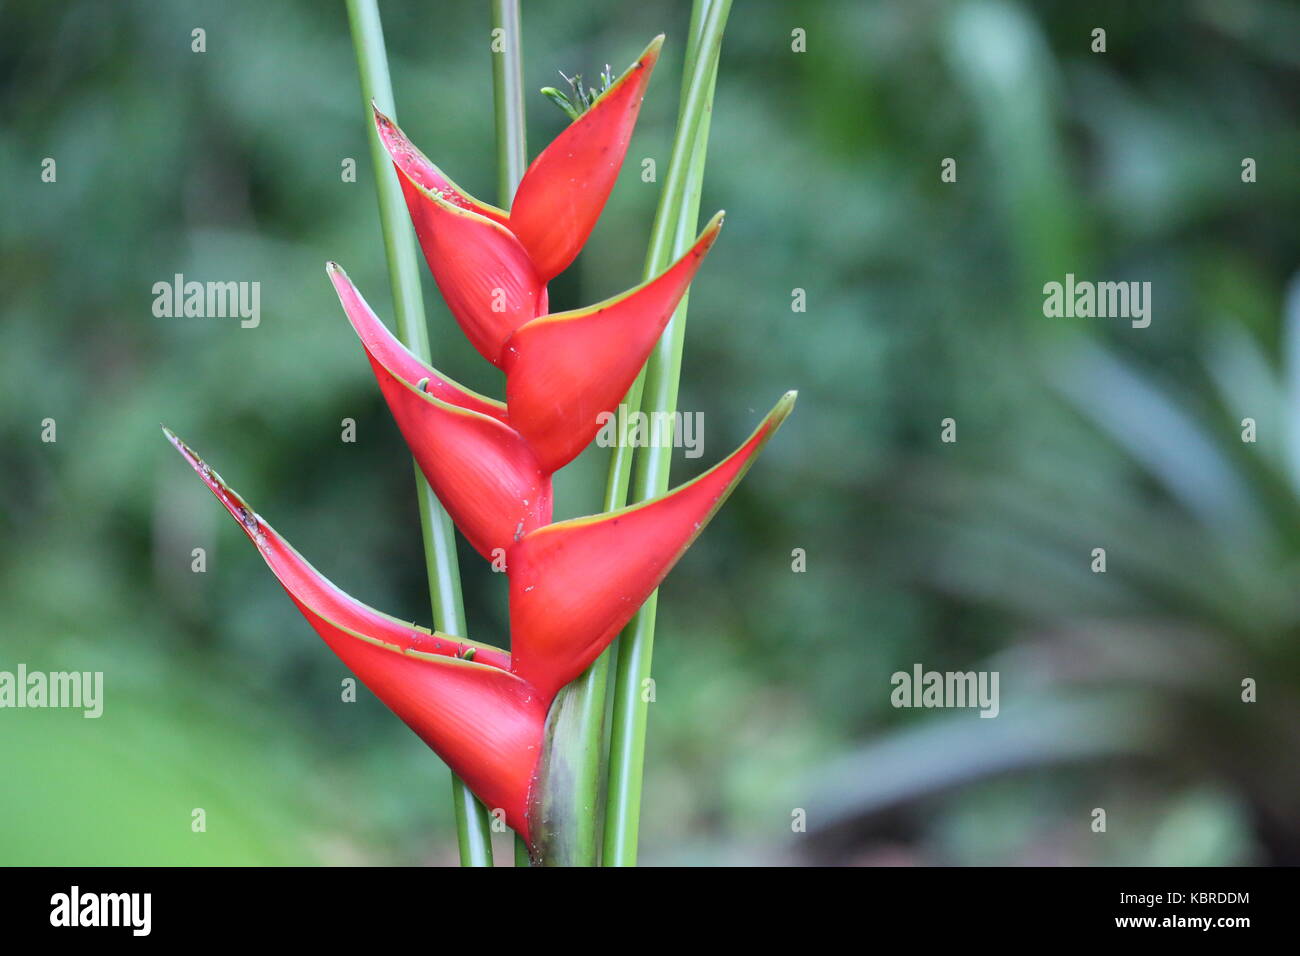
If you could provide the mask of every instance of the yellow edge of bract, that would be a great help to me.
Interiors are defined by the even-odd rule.
[[[736,450],[743,448],[766,428],[767,433],[726,488],[713,507],[699,523],[699,531],[711,519],[734,488],[739,484],[762,450],[791,412],[797,398],[797,391],[791,390],[784,394],[778,402],[763,420]],[[621,516],[649,506],[704,480],[729,460],[734,452],[695,478],[667,491],[662,495],[615,510],[556,522],[534,529],[523,536],[521,542],[547,533],[594,523]]]
[[[208,477],[236,502],[253,516],[261,527],[272,534],[311,572],[322,582],[347,600],[360,604],[372,613],[402,627],[407,627],[433,638],[441,638],[453,644],[460,644],[505,654],[505,649],[487,643],[431,630],[413,623],[404,621],[361,602],[343,590],[315,567],[247,503],[246,499],[236,491],[189,446],[167,427],[163,426],[166,437],[179,449],[208,471],[200,477]],[[440,655],[413,649],[405,649],[395,644],[362,634],[312,608],[313,613],[331,626],[355,638],[405,656],[439,662],[458,663],[511,673],[503,668],[449,655]],[[277,581],[284,585],[283,580],[275,572],[264,554],[263,559],[268,565]]]
[[[395,167],[402,176],[418,191],[424,196],[441,207],[446,211],[469,218],[498,230],[518,244],[518,239],[510,229],[488,217],[474,211],[465,209],[443,198],[436,193],[417,181],[404,171],[401,166],[395,163]]]
[[[372,108],[377,116],[389,124],[424,162],[446,181],[449,187],[462,197],[479,208],[484,209],[508,219],[508,211],[478,199],[456,183],[409,138],[395,120],[380,111],[372,102]],[[403,171],[403,175],[417,187],[426,189],[416,182]],[[385,150],[392,159],[391,151],[385,146]],[[394,164],[401,169],[394,159]]]
[[[436,404],[446,407],[450,410],[479,416],[499,424],[505,424],[482,412],[457,406],[421,390],[403,376],[394,371],[389,364],[369,350],[362,341],[363,347],[368,355],[376,360],[394,380],[402,384]],[[394,337],[395,341],[416,361],[426,366],[444,382],[472,397],[497,408],[504,414],[509,413],[505,403],[472,390],[447,376],[413,353],[400,340]],[[358,297],[365,301],[360,292],[345,271],[338,263],[331,261],[326,264],[327,273],[337,271],[356,290]]]
[[[505,430],[515,437],[522,441],[522,436],[508,424],[487,414],[470,409],[463,408],[452,404],[418,388],[416,384],[411,383],[392,371],[382,360],[378,360],[393,380],[430,403],[444,410],[454,413],[481,419],[486,422]]]
[[[715,235],[714,242],[725,220],[725,211],[720,211],[713,216],[697,238],[687,250],[659,274],[623,292],[595,304],[578,309],[538,316],[522,324],[512,335],[517,335],[527,329],[539,327],[548,324],[582,319],[620,303],[658,281],[680,263],[686,256],[690,255],[703,239],[712,231]]]

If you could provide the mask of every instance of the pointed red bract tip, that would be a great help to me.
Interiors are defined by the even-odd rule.
[[[400,653],[464,657],[467,653],[478,662],[505,669],[509,669],[509,654],[498,648],[427,630],[394,618],[358,601],[332,583],[310,564],[199,456],[168,428],[164,427],[165,436],[191,466],[255,545],[272,571],[294,600],[310,606],[317,614],[338,626],[360,633],[366,640],[382,643]]]
[[[417,373],[427,369],[397,344],[342,271],[336,267],[329,272],[346,313],[361,338],[383,396],[407,444],[437,497],[471,545],[487,559],[503,558],[518,537],[551,521],[552,492],[550,476],[541,468],[533,451],[516,431],[502,421],[501,405],[458,386],[429,369],[433,377],[411,382],[398,368]]]
[[[510,212],[509,226],[530,256],[542,281],[547,282],[571,264],[594,227],[618,177],[642,101],[662,43],[662,36],[655,38],[632,66],[585,112],[556,137],[528,168],[518,187]]]
[[[507,399],[509,422],[529,442],[544,470],[552,473],[570,462],[587,446],[628,391],[718,235],[723,220],[720,212],[708,225],[691,249],[659,276],[623,294],[584,309],[539,317],[519,328],[504,348],[502,365],[507,374]]]
[[[499,364],[501,349],[514,330],[546,309],[545,284],[538,276],[528,253],[497,215],[486,213],[482,204],[470,200],[439,173],[436,180],[432,164],[411,158],[420,155],[396,126],[377,114],[381,138],[393,159],[403,193],[422,251],[441,293],[454,317],[475,348],[493,364]],[[448,183],[448,187],[427,187],[420,181]]]
[[[327,272],[349,320],[370,357],[380,362],[396,376],[412,385],[419,386],[432,396],[457,407],[481,413],[504,422],[507,418],[506,405],[462,386],[443,375],[410,352],[402,342],[394,336],[373,311],[342,268],[337,263],[329,262]]]
[[[246,533],[310,625],[353,673],[431,747],[488,807],[504,809],[508,823],[528,839],[527,798],[541,745],[548,702],[531,685],[509,671],[509,655],[497,648],[414,627],[357,602],[322,576],[181,440],[165,427],[163,432]]]
[[[508,212],[478,200],[463,190],[448,177],[418,149],[395,123],[372,103],[377,133],[399,172],[430,192],[438,193],[443,199],[460,208],[476,213],[502,225],[508,224]]]
[[[786,394],[741,448],[706,473],[661,497],[617,511],[548,525],[524,537],[509,554],[512,670],[548,697],[580,674],[603,651],[662,580],[731,493],[756,456],[794,407],[795,393]]]

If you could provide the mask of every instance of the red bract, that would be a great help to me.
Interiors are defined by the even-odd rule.
[[[164,428],[169,439],[244,530],[311,626],[358,678],[439,755],[488,806],[504,808],[509,824],[527,838],[526,805],[549,702],[510,670],[511,656],[498,648],[419,628],[385,615],[351,598],[321,575],[180,439]]]
[[[423,473],[457,526],[480,554],[490,559],[503,553],[519,536],[551,521],[551,480],[524,439],[508,424],[505,406],[458,386],[409,353],[379,320],[339,266],[330,263],[328,271],[348,317],[362,341],[384,398]]]
[[[327,272],[366,353],[385,400],[420,468],[459,529],[482,556],[505,559],[510,589],[510,652],[406,624],[355,601],[319,574],[177,437],[167,436],[243,528],[313,628],[362,681],[447,762],[488,807],[503,809],[507,822],[529,840],[532,789],[545,745],[546,720],[554,697],[606,648],[707,524],[793,407],[795,393],[787,393],[742,447],[701,476],[658,498],[604,514],[553,523],[551,475],[579,454],[626,393],[719,233],[721,214],[712,220],[691,249],[662,274],[619,296],[585,309],[546,315],[546,281],[568,265],[587,236],[612,188],[661,38],[531,165],[509,214],[479,202],[455,186],[379,113],[378,129],[396,164],[416,229],[440,289],[469,339],[506,374],[506,403],[467,390],[414,356],[388,331],[339,266],[329,263]]]
[[[660,35],[654,38],[632,66],[584,113],[563,131],[530,165],[520,182],[510,212],[510,227],[529,253],[543,281],[548,281],[571,264],[592,230],[612,190],[627,149],[639,110],[664,38]]]
[[[576,677],[608,646],[715,514],[794,406],[794,393],[786,394],[744,445],[706,473],[664,496],[612,512],[550,524],[525,535],[509,553],[512,670],[550,696]]]
[[[543,468],[553,472],[571,461],[585,448],[600,429],[600,413],[614,410],[628,391],[722,227],[721,212],[708,225],[693,247],[662,274],[630,291],[587,308],[542,316],[522,325],[507,341],[502,357],[510,423],[528,440]]]

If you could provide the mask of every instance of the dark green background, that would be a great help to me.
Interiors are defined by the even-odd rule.
[[[663,589],[642,840],[644,862],[1229,863],[1300,862],[1300,299],[1285,292],[1297,263],[1297,7],[1290,3],[736,2],[724,46],[703,208],[728,210],[727,228],[693,288],[680,407],[705,413],[704,458],[674,465],[682,479],[731,450],[786,388],[801,390],[797,412]],[[356,71],[342,3],[7,3],[0,6],[0,395],[0,668],[104,670],[106,714],[0,710],[0,863],[423,863],[455,860],[446,770],[375,698],[339,703],[343,668],[310,631],[242,536],[161,437],[160,420],[177,430],[332,580],[369,604],[424,623],[429,617],[409,460],[322,269],[337,258],[384,317],[392,317]],[[530,156],[562,128],[564,116],[534,91],[567,73],[624,67],[656,32],[669,36],[618,186],[583,256],[550,287],[555,308],[574,308],[633,285],[639,274],[659,186],[639,179],[644,156],[666,171],[688,12],[685,4],[535,2],[523,5]],[[383,3],[400,119],[412,138],[461,185],[490,200],[495,182],[487,3]],[[1002,715],[892,709],[889,674],[914,665],[1000,671]],[[1041,287],[1067,274],[1153,283],[1153,323],[1043,318]],[[261,282],[262,323],[153,317],[151,286],[180,272],[188,279]],[[465,343],[425,277],[435,364],[465,384],[500,395],[500,379]],[[505,587],[461,544],[470,624],[478,639],[505,639]],[[591,452],[559,477],[560,514],[585,513],[598,503],[605,455]],[[1089,573],[1092,548],[1107,548],[1108,573]],[[939,182],[942,158],[958,159],[958,183]],[[1244,677],[1259,681],[1259,703],[1239,702]],[[207,548],[208,572],[190,572],[190,549]],[[1240,182],[1242,157],[1258,161],[1258,183]],[[1259,442],[1240,442],[1242,418],[1257,419]],[[958,443],[939,443],[945,417],[957,419]],[[1107,53],[1089,51],[1095,26],[1108,29]],[[57,159],[57,183],[40,182],[42,158]],[[357,443],[340,442],[342,418],[358,421]],[[207,833],[190,833],[193,807],[207,810]],[[791,833],[793,809],[808,812],[808,834]],[[343,158],[358,160],[358,182],[341,182]],[[57,420],[57,443],[40,442],[42,419]],[[807,550],[807,572],[791,573],[791,549]],[[193,28],[207,30],[207,53],[190,52]],[[807,30],[807,53],[791,52],[793,28]],[[1107,833],[1089,830],[1096,807],[1108,811]],[[807,312],[790,311],[793,288],[807,290]]]

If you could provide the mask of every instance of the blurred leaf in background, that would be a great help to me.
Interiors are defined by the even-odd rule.
[[[1283,292],[1297,265],[1297,8],[1287,3],[806,2],[740,4],[724,43],[703,209],[728,209],[728,229],[693,288],[680,408],[706,414],[704,456],[674,462],[685,480],[730,448],[783,390],[800,388],[800,412],[663,589],[642,855],[647,862],[1293,862],[1300,858],[1294,753],[1300,726],[1295,318]],[[0,323],[0,668],[103,670],[105,716],[58,711],[0,712],[0,862],[411,863],[455,860],[445,769],[366,691],[343,703],[341,669],[160,437],[162,420],[190,441],[329,577],[366,602],[422,624],[430,620],[408,458],[322,271],[338,259],[383,316],[391,312],[351,47],[341,3],[6,3],[0,39],[1,318]],[[550,287],[555,309],[586,304],[635,284],[660,184],[641,180],[645,157],[666,173],[688,6],[542,1],[524,11],[526,87],[626,63],[658,31],[669,36],[618,186],[581,260]],[[383,4],[400,119],[414,140],[471,193],[490,195],[494,184],[487,4]],[[889,676],[918,662],[937,670],[1001,669],[1005,704],[999,719],[891,708]],[[1153,282],[1153,325],[1043,318],[1041,287],[1065,275]],[[261,283],[262,322],[154,317],[151,287],[175,276]],[[502,387],[428,294],[435,364],[468,386],[497,395]],[[500,579],[462,547],[470,627],[480,639],[504,641],[507,615]],[[558,514],[593,511],[604,479],[604,452],[594,448],[560,476]],[[527,102],[534,149],[566,121],[536,93]],[[1089,812],[1108,806],[1112,840],[1088,832]],[[1260,678],[1260,703],[1239,703],[1239,680]],[[1108,548],[1108,574],[1087,570],[1095,546]],[[1240,442],[1241,418],[1259,422],[1258,444]],[[791,833],[793,809],[808,811],[809,834]],[[959,441],[938,441],[943,418],[956,419]],[[1258,161],[1258,182],[1240,182],[1244,156]],[[1107,28],[1107,53],[1089,50],[1096,26]],[[44,158],[57,160],[57,182],[40,182]],[[940,182],[943,159],[956,159],[957,182]],[[57,421],[57,443],[40,441],[44,419]],[[341,442],[343,418],[356,420],[356,443]]]

